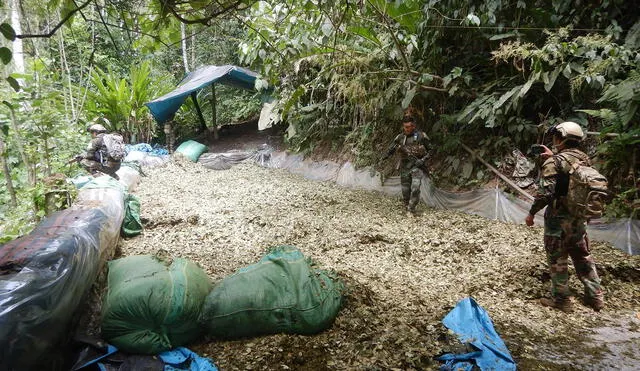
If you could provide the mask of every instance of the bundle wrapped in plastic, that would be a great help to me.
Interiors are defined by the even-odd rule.
[[[55,368],[63,361],[61,349],[69,339],[80,303],[85,299],[103,264],[113,255],[119,236],[119,232],[124,213],[123,198],[124,185],[109,176],[103,176],[91,180],[79,190],[77,203],[73,207],[48,216],[29,234],[0,246],[0,370],[34,370]]]
[[[103,306],[102,335],[110,343],[122,350],[133,353],[154,354],[184,345],[196,339],[203,332],[197,321],[203,303],[211,288],[211,283],[205,272],[194,263],[185,259],[176,259],[172,262],[162,260],[153,256],[131,256],[113,261],[109,263],[108,290]]]
[[[169,159],[169,155],[158,155],[151,153],[136,151],[130,151],[124,159],[122,163],[136,163],[143,167],[153,167],[160,166],[166,163]]]
[[[207,146],[198,142],[191,140],[189,140],[184,142],[176,149],[176,153],[180,153],[191,160],[193,162],[197,162],[199,157],[208,150]]]
[[[209,335],[225,338],[235,338],[280,333],[303,334],[315,334],[331,326],[341,307],[343,286],[342,282],[330,273],[314,268],[299,250],[292,246],[281,246],[273,249],[257,263],[241,269],[217,284],[207,297],[202,310],[201,321],[205,326]]]
[[[253,152],[241,151],[232,151],[224,153],[208,153],[202,154],[199,158],[197,162],[208,168],[214,170],[225,170],[229,169],[233,166],[253,156]]]

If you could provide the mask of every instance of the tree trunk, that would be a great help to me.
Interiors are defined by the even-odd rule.
[[[174,153],[175,145],[175,132],[174,132],[172,124],[173,124],[173,120],[169,121],[164,124],[164,131],[166,139],[167,148],[169,153],[172,154]]]
[[[25,66],[23,48],[23,44],[22,39],[16,38],[12,43],[12,59],[15,67],[14,71],[21,74],[25,74]],[[16,33],[17,34],[22,34],[21,22],[20,7],[20,0],[11,0],[11,25]],[[24,82],[23,79],[17,79],[22,87]]]
[[[11,171],[9,167],[5,153],[6,146],[2,137],[0,137],[0,160],[5,178],[5,182],[7,187],[7,190],[10,196],[10,204],[11,208],[17,208],[17,202],[15,189],[13,186],[11,175]]]
[[[66,55],[65,46],[63,36],[63,32],[59,32],[59,43],[61,63],[63,70],[66,75],[67,85],[69,97],[69,107],[71,111],[71,121],[75,122],[77,117],[76,112],[73,95],[73,91],[71,78],[71,74],[69,66],[67,62]]]
[[[86,84],[84,87],[84,91],[79,99],[79,103],[77,104],[77,108],[78,112],[83,112],[84,105],[86,101],[88,94],[90,90],[91,80],[91,76],[93,69],[93,56],[95,52],[95,42],[96,38],[95,31],[95,23],[91,22],[91,47],[92,53],[89,59],[88,64],[88,70],[86,74]],[[84,73],[82,73],[80,79],[80,85],[82,88],[84,79],[83,77]]]
[[[185,72],[189,72],[188,59],[187,47],[186,38],[186,28],[185,24],[181,22],[181,38],[182,54],[185,71]]]
[[[51,167],[52,169],[51,162],[51,156],[49,146],[49,138],[47,134],[44,139],[44,152],[43,150],[46,165],[45,168],[45,175],[47,176],[51,176]]]
[[[195,28],[192,27],[191,34],[191,66],[195,68],[196,68],[197,64],[196,63],[196,37]]]
[[[205,133],[207,129],[206,123],[203,116],[200,106],[197,99],[197,93],[193,91],[190,95],[196,109],[196,112],[199,118],[200,124],[200,129],[202,133]]]

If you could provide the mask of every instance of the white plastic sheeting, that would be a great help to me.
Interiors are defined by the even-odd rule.
[[[143,167],[154,167],[161,166],[166,163],[169,159],[169,155],[156,155],[151,153],[139,151],[131,150],[124,159],[123,162],[134,162],[138,164]]]
[[[271,102],[265,102],[263,105],[258,122],[258,130],[261,131],[271,127],[279,122],[280,122],[280,116],[278,112],[274,112],[274,108],[279,101],[275,100]]]
[[[251,151],[232,150],[228,152],[218,153],[203,153],[199,158],[197,162],[210,169],[215,170],[226,170],[239,163],[249,159],[261,166],[268,166],[271,160],[272,149],[265,144],[260,146],[258,149]]]
[[[141,179],[140,175],[138,171],[132,167],[128,166],[122,166],[116,173],[119,178],[119,182],[127,188],[129,192],[134,192],[139,184]]]
[[[430,207],[458,210],[505,222],[522,224],[527,215],[531,204],[506,193],[498,188],[491,190],[482,189],[459,193],[449,192],[436,188],[427,177],[422,184],[421,193],[421,200]],[[357,170],[349,161],[343,164],[328,161],[316,162],[306,159],[301,155],[284,152],[272,152],[269,161],[262,166],[286,169],[293,173],[301,175],[308,179],[319,181],[333,181],[342,186],[381,192],[396,196],[401,195],[400,180],[398,176],[387,178],[383,184],[379,173],[374,173],[369,168]],[[591,239],[609,242],[621,250],[631,255],[640,254],[640,221],[629,219],[625,220],[611,220],[607,222],[596,220],[589,223],[588,230]],[[543,224],[542,211],[536,215],[535,222],[538,226]]]
[[[208,168],[214,170],[226,170],[230,168],[234,165],[247,159],[253,156],[254,152],[238,151],[232,151],[224,153],[203,153],[199,158],[197,162]]]
[[[589,235],[595,240],[606,241],[619,248],[630,255],[640,255],[640,221],[629,218],[629,219],[612,220],[607,223],[596,221],[591,222],[588,227]]]

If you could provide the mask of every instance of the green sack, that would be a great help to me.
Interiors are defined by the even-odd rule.
[[[122,350],[133,353],[146,354],[154,354],[184,345],[196,339],[203,332],[197,321],[202,305],[211,288],[211,283],[205,272],[194,263],[185,259],[177,258],[170,264],[152,256],[132,256],[109,262],[108,291],[103,305],[102,334],[105,340]]]
[[[139,199],[135,196],[128,193],[125,197],[125,214],[122,225],[121,229],[122,233],[125,237],[132,237],[138,235],[142,232],[143,228],[140,217],[140,203]]]
[[[304,256],[297,248],[290,246],[281,246],[275,248],[257,263],[239,270],[216,285],[206,299],[200,318],[209,335],[224,338],[235,338],[280,333],[305,334],[314,334],[331,326],[341,306],[343,286],[339,280],[328,273],[312,267]]]
[[[198,142],[191,140],[189,140],[182,143],[176,150],[176,152],[180,153],[187,157],[193,162],[197,162],[202,153],[206,152],[209,148],[207,146]]]

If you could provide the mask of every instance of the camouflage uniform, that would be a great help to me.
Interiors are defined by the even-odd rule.
[[[103,139],[105,133],[99,133],[96,137],[91,140],[84,155],[83,154],[80,163],[86,170],[92,174],[99,172],[107,174],[117,179],[119,178],[116,172],[120,167],[121,162],[114,159],[108,156],[107,148]]]
[[[387,157],[393,155],[397,149],[401,154],[400,169],[400,173],[402,193],[404,203],[409,211],[414,213],[420,197],[420,186],[427,170],[424,160],[426,159],[429,146],[428,137],[424,132],[415,130],[412,134],[408,135],[401,133],[394,139],[387,153]],[[422,161],[423,165],[415,166],[418,160]]]
[[[586,221],[571,216],[563,202],[563,198],[567,194],[569,179],[568,170],[572,164],[579,161],[584,164],[591,165],[587,154],[572,148],[563,150],[544,161],[541,171],[540,186],[530,211],[530,215],[535,215],[538,211],[547,206],[544,216],[544,245],[550,270],[552,285],[552,294],[555,301],[560,304],[566,303],[570,295],[568,280],[568,257],[570,256],[578,276],[584,285],[585,299],[589,304],[603,306],[603,290],[596,269],[594,260],[590,253],[588,238],[586,234]]]

